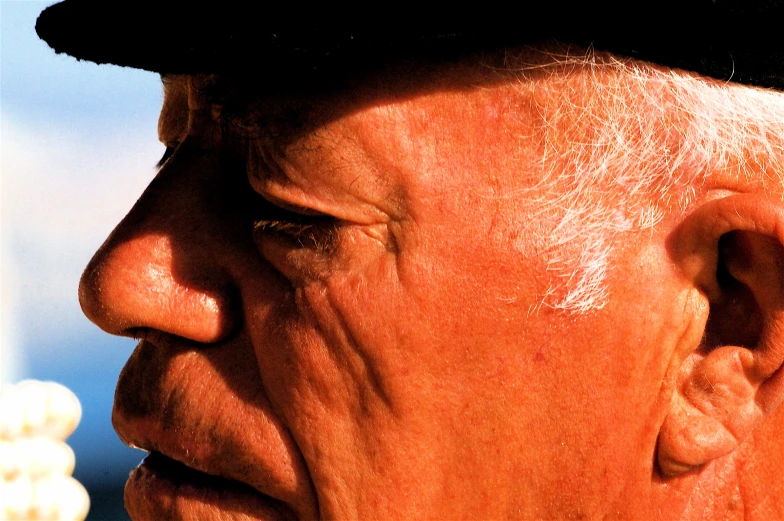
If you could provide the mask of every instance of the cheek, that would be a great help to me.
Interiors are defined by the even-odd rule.
[[[286,388],[296,387],[304,398],[332,409],[331,413],[351,415],[355,418],[363,418],[372,412],[382,410],[395,381],[400,375],[396,368],[396,361],[402,354],[399,348],[406,343],[401,338],[409,328],[401,312],[404,300],[397,281],[393,262],[386,257],[369,266],[360,274],[335,274],[325,281],[313,282],[296,290],[290,311],[282,314],[274,334],[285,346],[286,353],[278,364],[288,373]]]
[[[407,319],[404,295],[397,281],[395,263],[387,259],[368,266],[362,273],[348,276],[335,275],[325,282],[310,284],[293,292],[286,301],[277,301],[263,328],[249,316],[250,325],[265,389],[276,412],[290,431],[307,462],[316,489],[320,491],[320,505],[327,511],[344,508],[336,505],[335,491],[344,490],[346,501],[360,500],[353,496],[380,494],[373,502],[382,502],[401,496],[393,489],[403,482],[410,487],[413,479],[425,475],[426,467],[417,467],[418,457],[431,451],[421,446],[428,440],[422,412],[429,410],[428,393],[417,389],[417,379],[411,367],[420,367],[410,347],[426,345],[413,333],[421,329]],[[409,470],[413,466],[419,469],[412,474]]]
[[[676,324],[656,311],[671,306],[675,288],[668,287],[667,280],[678,279],[671,273],[662,272],[655,261],[667,252],[644,250],[630,259],[616,258],[607,281],[610,296],[607,305],[600,311],[574,316],[558,325],[556,319],[547,329],[560,332],[561,338],[553,338],[548,352],[551,377],[542,381],[550,398],[547,419],[552,426],[550,433],[554,450],[544,458],[551,468],[561,468],[563,472],[549,474],[554,480],[547,488],[563,491],[557,500],[572,501],[571,491],[581,491],[588,496],[600,498],[622,497],[622,486],[631,495],[634,487],[650,481],[657,435],[668,401],[665,378],[669,358],[668,347],[680,333]]]
[[[288,289],[283,297],[258,308],[248,322],[265,389],[279,413],[290,427],[301,434],[301,443],[313,445],[344,444],[344,449],[358,440],[367,439],[367,433],[390,421],[388,416],[395,380],[406,375],[395,369],[399,329],[402,325],[395,307],[400,301],[395,280],[394,263],[386,259],[367,266],[362,273],[349,275],[337,273],[322,281],[311,282],[297,289]]]

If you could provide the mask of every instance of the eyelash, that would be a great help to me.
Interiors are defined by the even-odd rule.
[[[176,150],[177,146],[167,146],[165,151],[161,159],[157,162],[156,167],[159,171],[163,167]]]
[[[276,205],[261,197],[259,198],[263,200],[262,209],[253,221],[252,230],[256,233],[268,234],[292,241],[296,247],[312,249],[320,253],[328,253],[333,250],[335,244],[338,221],[333,217],[323,214],[310,214],[310,211],[303,209],[303,213],[296,212]]]

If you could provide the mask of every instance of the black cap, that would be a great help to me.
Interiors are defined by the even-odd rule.
[[[474,4],[470,9],[423,9],[423,13],[410,12],[401,6],[380,3],[370,7],[313,7],[294,2],[276,2],[273,6],[254,1],[221,0],[205,3],[185,1],[69,0],[48,7],[38,18],[36,31],[55,51],[98,63],[109,63],[164,73],[249,72],[278,81],[300,81],[309,75],[374,67],[392,59],[442,58],[481,50],[532,43],[547,38],[608,51],[733,82],[784,90],[784,0],[642,0],[638,2],[550,0],[512,5],[499,9]]]

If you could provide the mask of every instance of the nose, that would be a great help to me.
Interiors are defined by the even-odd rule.
[[[137,337],[152,329],[203,343],[217,342],[231,335],[238,324],[238,293],[230,267],[248,253],[243,246],[242,231],[246,224],[237,208],[236,189],[231,173],[218,155],[191,145],[186,140],[168,161],[129,213],[114,230],[89,263],[80,281],[79,298],[83,311],[90,320],[109,333]]]

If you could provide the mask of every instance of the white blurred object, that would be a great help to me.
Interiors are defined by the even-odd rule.
[[[25,519],[29,518],[28,512],[33,501],[33,488],[29,479],[17,479],[9,481],[0,481],[0,514],[2,514],[2,519],[7,520]]]
[[[89,510],[89,497],[83,486],[71,477],[75,462],[74,452],[64,441],[75,429],[81,418],[81,407],[77,398],[69,389],[57,383],[27,380],[14,385],[4,385],[0,391],[0,481],[0,520],[38,520],[83,521]]]
[[[24,520],[81,521],[85,519],[89,509],[89,497],[83,486],[76,480],[69,476],[54,476],[38,479],[32,479],[24,476],[8,481],[0,481],[0,519],[7,520]]]
[[[22,438],[14,441],[0,440],[0,476],[7,480],[23,475],[33,478],[39,478],[51,475],[72,475],[75,464],[75,456],[73,451],[65,442],[45,437],[40,436],[32,438]]]
[[[74,431],[81,418],[81,406],[75,395],[67,388],[55,382],[44,382],[33,380],[25,380],[15,385],[5,385],[0,392],[0,439],[12,440],[21,437],[44,436],[63,441]]]

